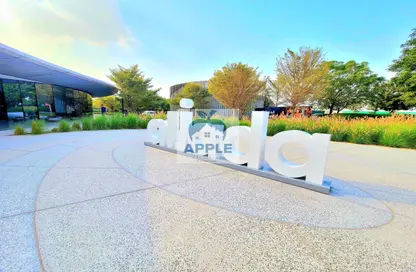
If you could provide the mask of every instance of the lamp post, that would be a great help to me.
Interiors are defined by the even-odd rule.
[[[115,93],[115,97],[120,100],[121,100],[122,112],[123,115],[125,115],[124,103],[124,99],[120,94],[120,93],[119,91],[116,95]]]

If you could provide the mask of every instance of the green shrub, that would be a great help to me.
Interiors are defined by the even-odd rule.
[[[348,141],[353,143],[360,144],[371,144],[371,139],[370,135],[368,131],[365,127],[360,126],[356,126],[351,128],[351,133],[348,139]]]
[[[139,119],[137,115],[135,114],[128,114],[126,118],[126,127],[130,129],[134,129],[137,128],[138,121]]]
[[[292,120],[286,122],[286,130],[295,130],[308,131],[307,126],[303,123],[297,120],[292,121]]]
[[[386,130],[381,137],[379,143],[384,146],[393,147],[398,147],[403,148],[408,147],[405,139],[400,133],[400,132],[393,130]]]
[[[92,126],[94,129],[99,130],[104,130],[109,128],[109,124],[108,119],[104,116],[99,116],[94,119],[93,118]]]
[[[33,120],[32,123],[32,127],[31,125],[32,130],[31,134],[42,134],[44,132],[45,122],[42,120]]]
[[[350,137],[350,131],[348,128],[344,127],[331,127],[330,131],[329,132],[331,135],[331,139],[332,141],[343,142],[347,142]]]
[[[58,130],[57,128],[53,128],[52,127],[51,132],[55,133],[59,131]]]
[[[239,125],[242,126],[246,126],[250,127],[251,125],[251,121],[249,120],[240,120]]]
[[[67,121],[65,120],[61,120],[58,125],[58,131],[61,132],[67,132],[71,131],[71,127]]]
[[[372,113],[360,112],[354,112],[350,113],[342,113],[334,114],[334,115],[348,119],[365,118],[379,118],[391,116],[391,113],[387,112],[379,112],[376,114]]]
[[[109,124],[111,129],[121,129],[126,128],[127,124],[126,122],[126,118],[123,115],[119,114],[114,114],[109,120]]]
[[[25,133],[24,129],[22,128],[24,127],[18,126],[17,126],[14,131],[14,135],[24,135]]]
[[[154,115],[153,119],[160,119],[167,120],[167,114],[165,112],[161,111],[162,112],[158,112]]]
[[[383,127],[378,127],[365,125],[359,124],[361,125],[356,125],[351,127],[351,132],[347,140],[350,142],[358,144],[379,144],[383,133],[382,128]]]
[[[79,122],[75,121],[74,121],[72,125],[72,130],[81,130],[81,124]]]
[[[383,134],[383,128],[379,127],[370,127],[372,128],[368,128],[368,132],[371,144],[379,144],[380,142],[380,140]]]
[[[152,119],[151,116],[140,116],[138,119],[138,121],[136,125],[136,128],[145,129],[147,128],[148,122]]]
[[[406,147],[416,149],[416,127],[412,127],[414,128],[409,128],[403,129],[403,133],[402,131],[401,136],[403,138],[406,143]]]
[[[239,119],[234,117],[229,117],[231,118],[227,118],[223,120],[224,123],[226,128],[228,128],[234,126],[238,126],[240,124],[240,120]],[[215,120],[217,119],[213,119],[211,120]]]
[[[272,120],[268,122],[270,123],[269,124],[267,130],[267,135],[270,136],[274,136],[274,135],[283,131],[286,130],[286,126],[285,123],[281,122],[277,120]]]
[[[84,119],[83,117],[81,121],[82,125],[82,130],[92,130],[92,126],[93,120],[91,117],[85,117]]]
[[[330,129],[330,125],[325,122],[320,120],[318,121],[311,120],[308,122],[312,123],[311,128],[308,132],[311,134],[318,133],[322,133],[326,134],[329,133]]]

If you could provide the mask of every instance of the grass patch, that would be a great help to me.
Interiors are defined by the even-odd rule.
[[[81,124],[79,122],[75,121],[74,121],[72,125],[72,130],[77,131],[77,130],[81,130]]]
[[[69,123],[65,120],[61,120],[58,125],[58,131],[61,132],[67,132],[71,131],[71,127]]]
[[[33,120],[31,124],[31,133],[37,135],[42,134],[44,131],[45,126],[45,122],[42,120]]]
[[[416,119],[410,116],[400,115],[393,115],[391,116],[376,118],[365,117],[361,118],[346,118],[334,116],[328,116],[317,118],[297,118],[273,117],[268,121],[267,135],[272,136],[280,132],[290,130],[299,130],[307,132],[311,134],[318,133],[326,133],[331,134],[331,141],[348,142],[359,144],[367,144],[380,145],[392,147],[411,148],[416,149]],[[94,119],[91,117],[85,117],[79,122],[72,123],[72,130],[91,130],[120,129],[146,129],[149,121],[152,119],[166,119],[166,114],[162,113],[158,113],[153,117],[149,115],[139,115],[131,113],[129,115],[115,114],[111,116],[99,116]],[[223,125],[227,128],[234,126],[251,126],[251,120],[247,118],[239,119],[232,117],[221,119],[216,117],[209,119],[195,119],[191,124],[204,123]],[[32,134],[40,134],[44,132],[44,121],[32,121]],[[57,131],[64,132],[71,131],[71,127],[66,121],[62,120],[59,124]],[[16,127],[14,134],[19,135],[25,134],[22,127]]]
[[[108,124],[111,129],[122,129],[127,127],[127,118],[125,117],[121,114],[115,114],[109,118],[109,124]]]
[[[14,135],[24,135],[25,133],[24,129],[22,128],[24,127],[18,126],[14,129]]]
[[[137,115],[135,114],[128,114],[126,118],[126,128],[130,129],[134,129],[136,128],[139,121],[137,120],[139,119]]]
[[[137,125],[136,123],[136,128],[142,129],[146,129],[149,122],[152,118],[151,116],[143,116],[143,115],[139,117],[138,120]]]
[[[83,130],[87,131],[92,130],[93,126],[92,124],[93,122],[93,118],[91,117],[86,117],[81,119],[82,129]]]
[[[110,128],[108,120],[105,116],[99,116],[94,119],[93,120],[92,125],[93,129],[99,130],[103,130],[108,129]]]
[[[269,123],[267,130],[267,134],[268,136],[272,136],[276,134],[286,130],[286,124],[283,122],[279,120],[270,120]]]

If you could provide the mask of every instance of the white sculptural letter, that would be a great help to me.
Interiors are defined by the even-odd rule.
[[[250,127],[244,126],[236,126],[226,129],[226,136],[224,140],[224,145],[232,145],[232,152],[224,152],[224,157],[229,161],[235,164],[244,164],[248,162],[250,154],[251,131]]]
[[[179,121],[179,112],[175,111],[168,111],[167,114],[167,122],[168,122],[166,134],[169,136],[167,136],[166,147],[174,149],[176,148],[176,139],[178,131]]]
[[[189,126],[191,125],[192,121],[192,112],[179,112],[179,125],[176,138],[176,150],[182,152],[184,152],[186,144],[190,143],[189,132]]]
[[[151,120],[150,120],[147,126],[147,138],[154,144],[158,144],[162,146],[165,146],[166,142],[166,135],[167,123],[165,120],[159,119],[153,119]]]
[[[223,139],[224,133],[213,126],[207,124],[190,136],[189,131],[193,115],[191,111],[167,111],[167,121],[156,119],[149,121],[147,128],[148,139],[152,143],[182,152],[189,153],[189,152],[204,156],[205,155],[212,159],[225,159],[232,163],[241,165],[246,164],[250,168],[264,171],[263,167],[266,161],[273,170],[281,175],[292,178],[304,178],[307,182],[322,186],[328,149],[331,135],[317,133],[312,135],[302,131],[294,130],[281,132],[267,139],[268,112],[252,111],[251,127],[243,126],[231,126],[225,132],[225,139]],[[293,164],[285,158],[282,152],[282,147],[289,143],[303,144],[308,153],[308,160],[303,164]],[[181,100],[185,106],[191,106],[190,102],[186,100]]]
[[[311,135],[307,132],[293,130],[295,131],[285,131],[277,134],[266,144],[265,158],[273,170],[282,175],[295,178],[306,177],[306,181],[320,185],[322,184],[326,161],[326,156],[330,141],[330,134],[317,134]],[[288,143],[299,143],[304,145],[307,150],[309,158],[307,162],[299,165],[289,162],[283,155],[281,148]]]
[[[255,169],[259,169],[263,166],[264,160],[264,152],[267,133],[268,119],[269,113],[264,111],[253,111],[251,121],[251,129],[250,150],[250,154],[248,158],[248,167]]]

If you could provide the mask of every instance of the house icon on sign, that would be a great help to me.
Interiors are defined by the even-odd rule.
[[[221,131],[217,130],[214,126],[210,126],[209,124],[205,124],[202,128],[202,129],[194,133],[191,138],[194,143],[214,144],[221,143],[224,137],[224,133]]]

